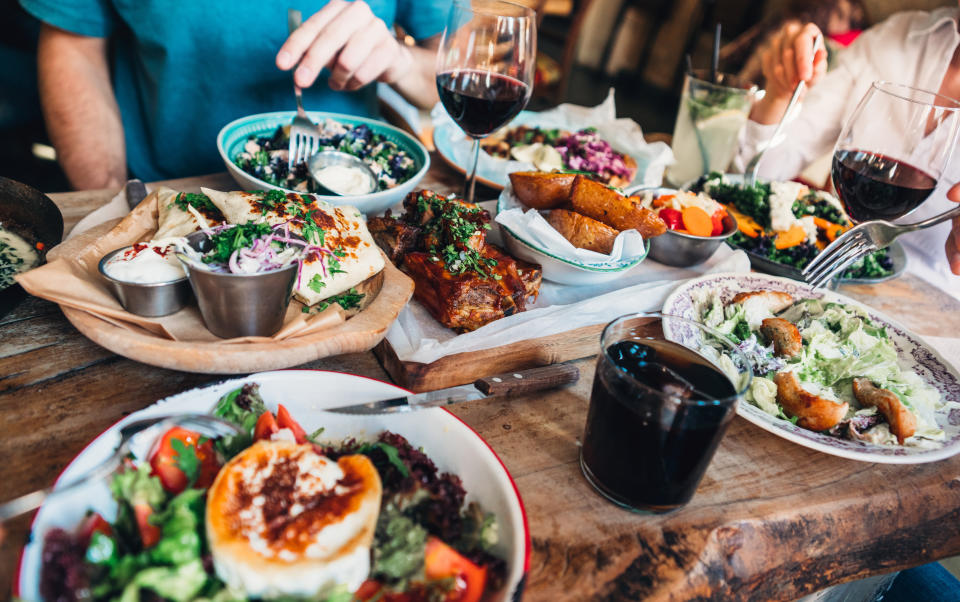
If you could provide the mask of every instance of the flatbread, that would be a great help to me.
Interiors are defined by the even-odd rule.
[[[317,199],[313,195],[289,193],[280,202],[280,197],[267,198],[263,192],[223,192],[207,189],[201,189],[232,225],[250,222],[263,222],[273,225],[290,223],[290,231],[325,249],[323,253],[312,253],[304,259],[302,270],[294,291],[295,298],[308,305],[313,305],[330,297],[347,291],[381,271],[384,266],[384,259],[367,228],[366,222],[359,210],[350,206],[335,206]]]
[[[167,187],[162,187],[157,190],[158,198],[158,230],[154,237],[156,239],[185,236],[201,229],[208,228],[224,221],[224,217],[219,211],[215,211],[208,207],[198,206],[187,201],[188,196],[184,196],[184,206],[189,205],[193,210],[183,208],[177,203],[177,199],[184,194],[173,190]]]

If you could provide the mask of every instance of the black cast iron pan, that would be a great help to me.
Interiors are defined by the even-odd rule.
[[[47,251],[62,241],[64,225],[61,212],[49,197],[34,188],[7,178],[0,177],[0,225],[25,239],[39,251],[43,263]],[[26,297],[26,293],[18,283],[0,290],[0,316],[5,315]]]

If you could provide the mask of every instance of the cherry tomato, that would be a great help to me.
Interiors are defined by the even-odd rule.
[[[173,441],[177,441],[188,447],[192,447],[199,463],[197,477],[192,486],[199,488],[205,488],[211,485],[219,469],[219,465],[213,445],[213,441],[209,440],[199,443],[201,437],[198,433],[179,427],[173,427],[163,435],[150,458],[151,472],[159,478],[165,490],[174,494],[181,492],[189,486],[188,477],[179,466],[183,460],[179,458],[180,454],[174,447]]]
[[[136,521],[141,538],[142,545],[145,549],[154,546],[161,538],[161,528],[148,522],[153,513],[153,508],[148,504],[135,504],[133,508]]]
[[[674,230],[683,228],[682,215],[680,211],[669,207],[665,207],[660,210],[659,213],[660,218],[665,222],[669,229]]]
[[[455,577],[457,584],[454,590],[447,595],[446,602],[479,602],[483,594],[486,583],[487,575],[486,567],[477,565],[461,555],[454,549],[435,537],[430,537],[427,541],[425,552],[425,574],[428,579],[435,580]]]
[[[254,429],[254,439],[258,441],[261,440],[269,440],[273,434],[279,431],[279,427],[272,413],[266,410],[258,419]]]
[[[307,436],[305,431],[298,422],[294,420],[287,409],[281,403],[278,407],[276,419],[277,426],[281,429],[287,428],[293,432],[296,442],[300,444],[307,442]]]
[[[112,526],[99,513],[93,512],[88,515],[81,524],[78,534],[80,542],[86,547],[89,543],[94,533],[99,532],[108,536],[112,535]]]
[[[720,235],[724,232],[724,228],[723,219],[725,217],[725,213],[718,210],[711,216],[712,224],[713,229],[712,230],[711,236],[716,236]]]

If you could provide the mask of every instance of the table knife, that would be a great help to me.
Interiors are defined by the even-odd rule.
[[[132,210],[137,207],[142,200],[148,195],[147,190],[143,182],[138,179],[131,179],[126,183],[125,190],[126,200],[129,208]]]
[[[483,399],[487,397],[507,395],[520,395],[573,383],[579,379],[579,371],[577,367],[569,364],[557,364],[523,371],[511,372],[479,379],[475,383],[406,396],[364,403],[323,409],[329,412],[358,415],[367,415],[411,412],[426,408],[441,407],[467,401]]]

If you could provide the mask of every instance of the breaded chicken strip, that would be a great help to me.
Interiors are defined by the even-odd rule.
[[[759,328],[762,320],[784,310],[792,305],[794,300],[790,294],[778,291],[754,291],[740,293],[733,297],[731,303],[741,305],[745,311],[747,323],[751,329]]]
[[[794,372],[782,372],[775,375],[774,380],[777,386],[777,401],[783,408],[786,414],[798,418],[797,425],[815,431],[824,431],[838,424],[845,416],[849,406],[847,402],[839,403],[812,394],[802,389]]]
[[[764,319],[760,330],[767,339],[773,342],[775,354],[781,357],[792,358],[801,354],[802,350],[802,338],[797,327],[788,321],[781,318],[773,317]]]
[[[886,418],[889,424],[891,433],[897,437],[898,443],[902,445],[906,439],[914,435],[916,428],[916,416],[904,406],[895,393],[886,389],[876,387],[868,378],[854,378],[853,383],[853,391],[856,398],[861,405],[867,407],[876,407]]]

